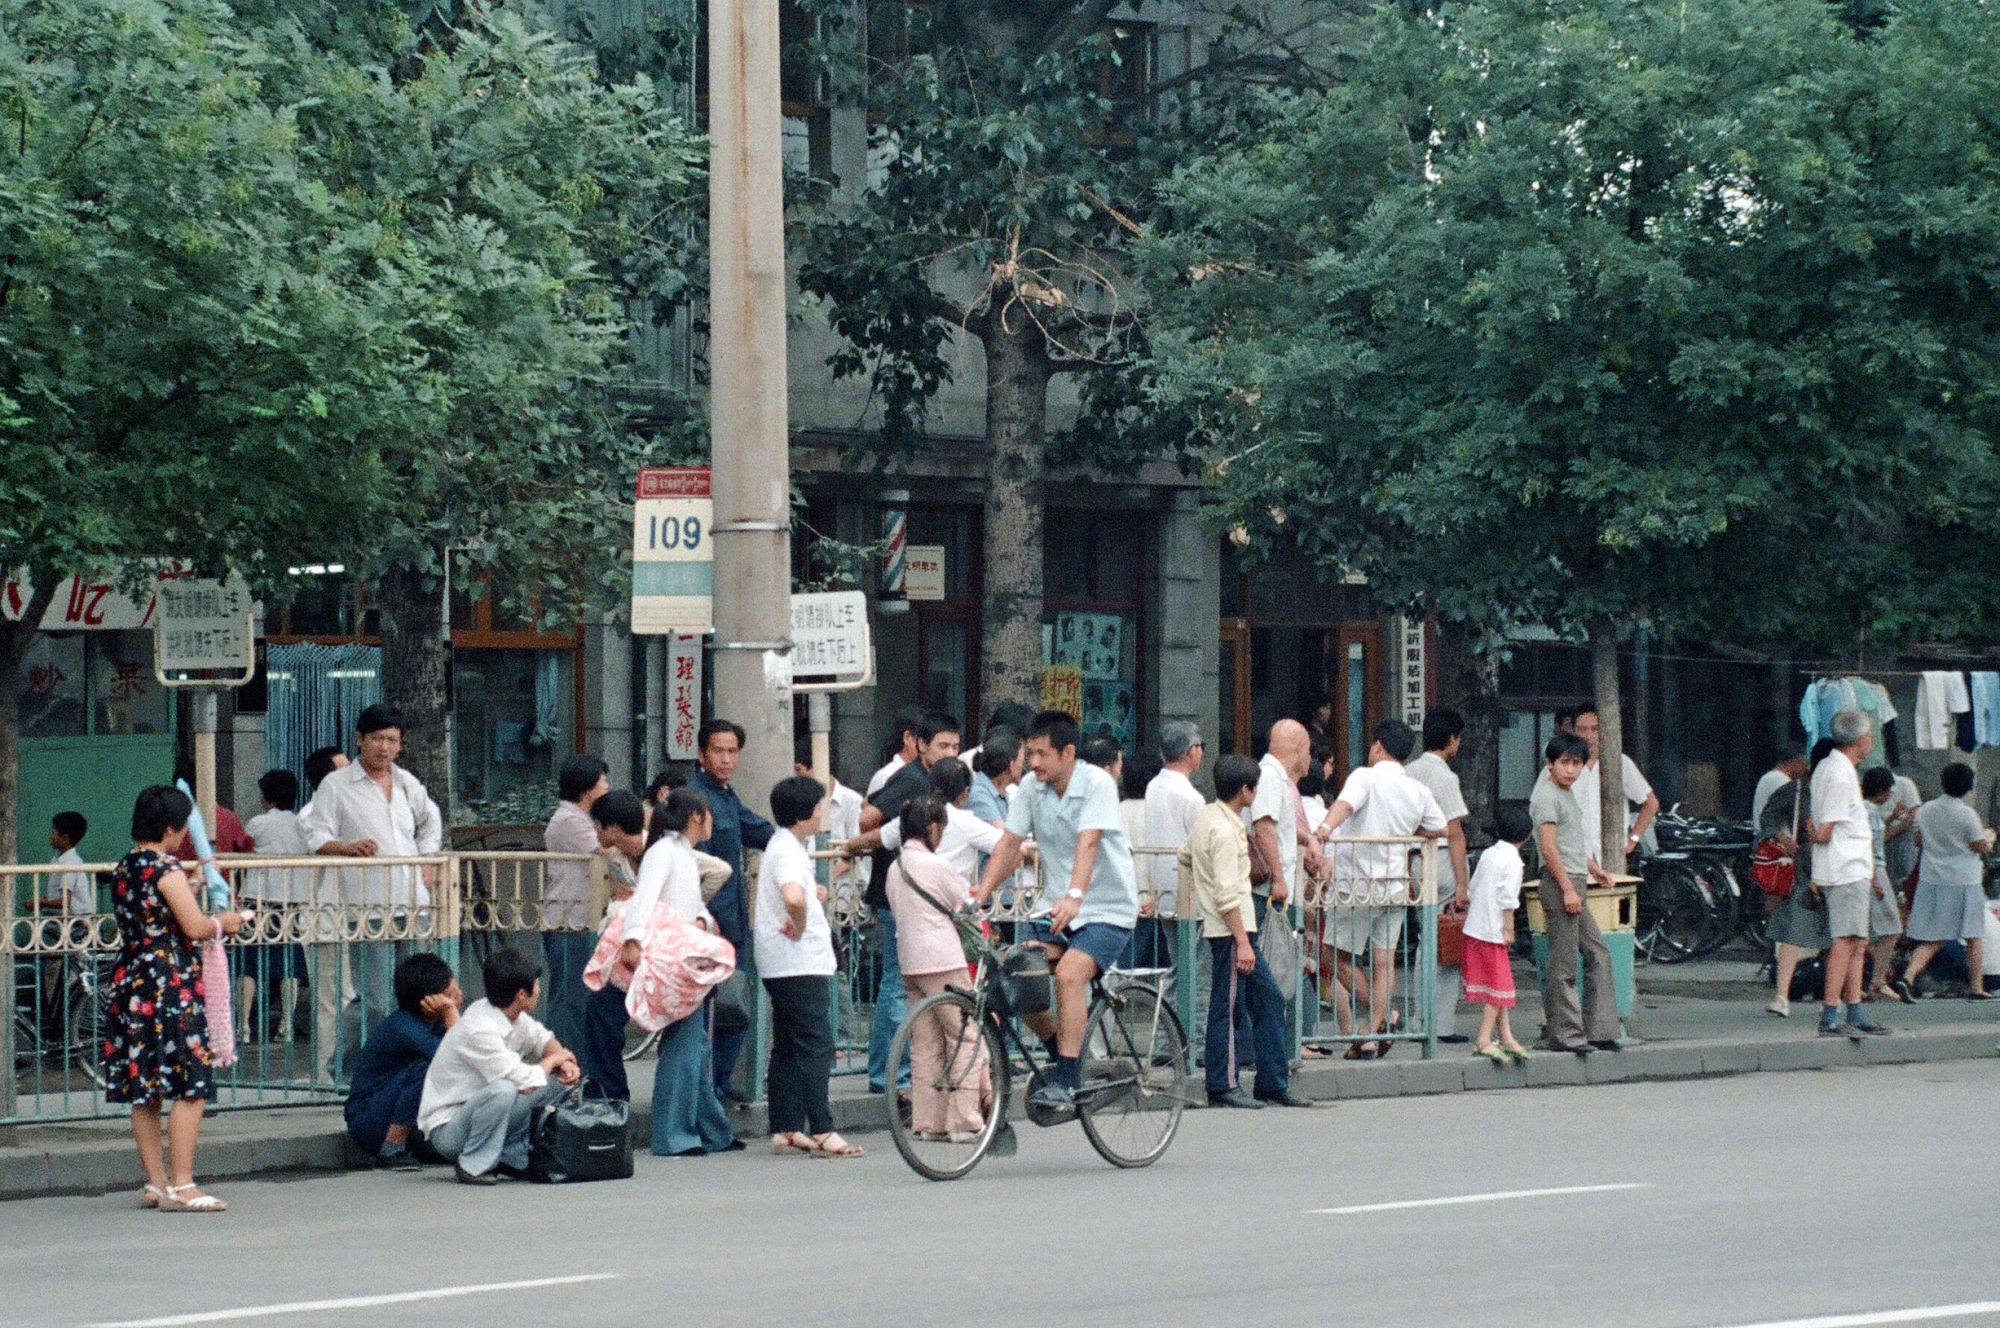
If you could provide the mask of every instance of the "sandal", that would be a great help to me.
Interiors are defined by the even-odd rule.
[[[1508,1057],[1518,1064],[1525,1065],[1529,1062],[1531,1058],[1527,1050],[1517,1042],[1503,1044],[1502,1048]]]
[[[1391,1010],[1385,1023],[1382,1033],[1387,1034],[1394,1034],[1402,1026],[1399,1011]],[[1385,1058],[1394,1047],[1394,1043],[1386,1038],[1378,1044],[1377,1058]]]
[[[1351,1045],[1343,1055],[1342,1059],[1350,1061],[1371,1060],[1377,1058],[1379,1051],[1378,1045],[1372,1041],[1365,1041]]]
[[[227,1211],[228,1205],[217,1197],[200,1192],[197,1184],[191,1183],[185,1186],[166,1186],[158,1207],[160,1212],[179,1213],[218,1213]]]
[[[812,1146],[809,1151],[812,1156],[823,1158],[859,1158],[865,1155],[865,1150],[845,1140],[836,1131],[817,1136],[808,1136]]]
[[[1309,1045],[1302,1045],[1300,1050],[1301,1060],[1307,1060],[1328,1059],[1333,1057],[1333,1053],[1325,1048]]]
[[[165,1188],[147,1182],[142,1189],[140,1200],[141,1209],[158,1209],[165,1196]]]
[[[1473,1055],[1487,1059],[1498,1066],[1507,1066],[1510,1062],[1508,1053],[1496,1044],[1491,1042],[1480,1045],[1475,1045],[1473,1049]]]
[[[791,1155],[810,1156],[814,1154],[815,1148],[809,1136],[793,1132],[773,1134],[771,1138],[771,1147],[774,1155],[783,1156]]]

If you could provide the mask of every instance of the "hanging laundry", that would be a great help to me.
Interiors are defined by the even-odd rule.
[[[1970,673],[1972,709],[1976,744],[1981,747],[2000,747],[2000,673],[1988,671]]]
[[[1927,750],[1943,750],[1952,746],[1956,733],[1958,716],[1971,710],[1971,703],[1964,675],[1956,671],[1926,670],[1920,677],[1917,702],[1915,746]]]
[[[1844,678],[1819,678],[1809,682],[1800,703],[1799,716],[1808,746],[1829,735],[1833,716],[1842,709],[1859,708],[1856,683],[1860,680]],[[1864,687],[1872,684],[1860,683]]]

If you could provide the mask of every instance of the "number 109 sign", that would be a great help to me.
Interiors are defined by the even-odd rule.
[[[638,475],[633,550],[632,630],[635,634],[704,633],[712,629],[713,558],[711,532],[713,509],[709,467],[643,468]]]

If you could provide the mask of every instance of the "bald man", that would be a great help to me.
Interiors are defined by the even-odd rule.
[[[1242,814],[1251,838],[1254,888],[1260,924],[1266,904],[1284,904],[1296,882],[1302,852],[1307,871],[1317,876],[1322,870],[1322,852],[1305,817],[1296,782],[1305,773],[1310,761],[1310,736],[1304,725],[1287,717],[1274,724],[1260,766],[1255,798]]]

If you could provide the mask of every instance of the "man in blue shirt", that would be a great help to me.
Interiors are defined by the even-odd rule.
[[[377,1158],[379,1165],[395,1170],[416,1170],[421,1164],[416,1150],[424,1148],[415,1128],[425,1077],[443,1035],[458,1019],[464,996],[448,964],[436,955],[420,952],[406,957],[396,968],[392,979],[398,1009],[376,1026],[357,1056],[343,1110],[348,1133],[356,1145]]]
[[[772,837],[774,826],[745,806],[731,785],[739,761],[746,730],[731,721],[712,717],[703,722],[698,732],[698,766],[688,784],[707,798],[714,822],[710,838],[696,847],[730,864],[731,876],[708,905],[722,935],[737,948],[739,959],[748,952],[749,932],[743,866],[745,848],[764,850]],[[731,1077],[748,1035],[747,1030],[716,1034],[713,1041],[714,1077],[724,1100],[747,1101],[731,1084]]]
[[[978,896],[984,902],[1019,865],[1023,841],[1032,836],[1041,856],[1046,925],[1036,924],[1032,933],[1047,946],[1054,969],[1057,1015],[1028,1017],[1026,1023],[1046,1041],[1054,1038],[1056,1060],[1052,1076],[1032,1097],[1036,1106],[1057,1110],[1073,1108],[1091,982],[1122,955],[1138,917],[1138,892],[1132,852],[1124,831],[1117,786],[1106,771],[1078,759],[1080,733],[1077,721],[1066,712],[1051,710],[1037,714],[1027,733],[1026,748],[1033,774],[1025,779],[979,885]]]

